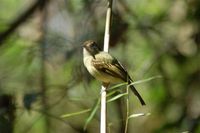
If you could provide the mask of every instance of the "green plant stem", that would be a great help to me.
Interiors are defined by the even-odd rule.
[[[124,133],[127,133],[128,129],[129,115],[129,88],[127,85],[126,90],[127,96],[125,97],[126,99],[125,98],[126,102],[126,111],[125,122],[125,126]]]

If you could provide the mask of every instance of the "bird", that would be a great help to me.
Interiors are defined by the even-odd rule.
[[[102,51],[94,40],[88,40],[83,43],[83,61],[84,65],[90,74],[96,79],[102,82],[103,84],[103,85],[107,86],[110,84],[120,83],[123,82],[127,82],[130,87],[132,91],[137,97],[142,105],[146,105],[143,99],[136,89],[133,85],[130,85],[133,81],[131,77],[129,75],[127,71],[117,59],[107,52]]]

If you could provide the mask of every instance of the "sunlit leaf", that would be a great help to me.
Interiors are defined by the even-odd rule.
[[[128,119],[139,117],[144,116],[149,116],[151,114],[149,113],[139,113],[137,114],[133,114],[128,117]]]

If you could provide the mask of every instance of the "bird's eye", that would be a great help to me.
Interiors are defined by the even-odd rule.
[[[97,49],[97,46],[94,44],[93,44],[90,46],[94,49]]]

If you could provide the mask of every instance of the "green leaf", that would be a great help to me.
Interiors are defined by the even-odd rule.
[[[158,76],[154,76],[143,80],[139,80],[131,83],[131,84],[128,85],[130,86],[132,85],[144,83],[158,78],[162,78],[162,76],[160,75],[156,75]]]
[[[120,94],[108,100],[107,102],[111,102],[120,98],[129,94],[125,93],[122,93],[124,94]]]
[[[87,127],[89,123],[90,123],[94,116],[97,111],[98,108],[100,104],[100,98],[99,98],[95,105],[93,107],[91,112],[89,116],[86,120],[84,127],[84,129],[85,131]]]
[[[137,114],[133,114],[128,117],[128,119],[133,118],[144,116],[148,116],[152,113],[139,113]]]
[[[115,85],[108,89],[106,90],[109,91],[113,91],[119,89],[119,87],[129,84],[127,82],[123,82],[125,83],[122,83]]]
[[[72,113],[68,114],[65,114],[60,117],[64,118],[70,117],[74,116],[86,113],[91,111],[91,109],[88,109],[84,110]]]

